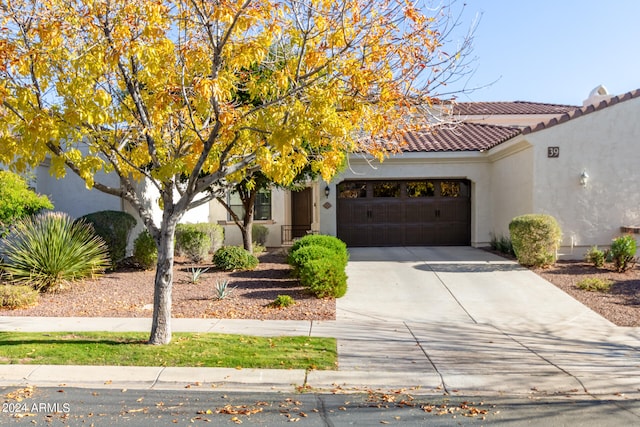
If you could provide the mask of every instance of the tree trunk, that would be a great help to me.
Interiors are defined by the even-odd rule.
[[[149,343],[155,345],[168,344],[172,339],[171,322],[172,295],[174,253],[175,223],[174,221],[163,219],[158,246],[158,256],[154,286],[154,304],[152,328]]]
[[[244,249],[251,253],[253,253],[252,229],[253,221],[253,217],[247,218],[249,217],[245,216],[242,229],[241,228],[242,233],[243,243]]]
[[[253,227],[255,201],[257,196],[257,190],[250,190],[244,194],[240,191],[241,198],[244,208],[243,225],[241,228],[244,249],[253,254],[252,225]]]

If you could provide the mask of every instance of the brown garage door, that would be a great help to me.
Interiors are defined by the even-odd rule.
[[[344,181],[338,184],[337,217],[337,236],[351,246],[421,246],[470,245],[470,185],[468,180],[449,179],[415,179],[417,180],[371,181]]]

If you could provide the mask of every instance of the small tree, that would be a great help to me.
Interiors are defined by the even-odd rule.
[[[53,209],[53,205],[46,196],[37,194],[29,188],[25,180],[18,175],[8,171],[0,170],[0,236],[5,234],[9,226],[18,220],[28,216],[36,214],[45,209]]]
[[[244,249],[250,253],[253,253],[253,246],[252,231],[254,220],[254,211],[256,198],[260,190],[268,189],[272,182],[262,172],[255,172],[248,178],[246,178],[232,187],[232,192],[237,193],[242,203],[242,218],[235,212],[232,209],[223,196],[218,196],[216,199],[227,211],[234,222],[240,230],[242,237]]]

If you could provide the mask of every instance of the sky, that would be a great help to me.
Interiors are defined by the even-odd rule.
[[[457,93],[458,101],[528,101],[575,105],[581,105],[595,87],[602,85],[614,96],[640,88],[640,0],[457,0],[453,5],[453,10],[462,11],[461,26],[457,28],[461,35],[470,27],[474,20],[479,19],[474,35],[473,49],[470,56],[476,59],[471,65],[474,72],[468,78],[449,87],[459,91],[464,88],[466,93]],[[470,92],[466,90],[478,88]]]

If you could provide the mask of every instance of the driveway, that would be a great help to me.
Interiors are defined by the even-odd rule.
[[[345,387],[351,383],[349,375],[354,372],[369,372],[372,383],[381,383],[376,375],[382,372],[392,373],[386,380],[389,386],[414,384],[426,389],[471,392],[475,390],[517,393],[579,393],[617,395],[621,393],[637,393],[640,389],[640,330],[617,327],[538,276],[514,262],[481,250],[468,247],[396,247],[392,248],[353,248],[347,269],[349,289],[345,297],[337,300],[337,321],[314,324],[313,335],[338,336],[340,369]]]

